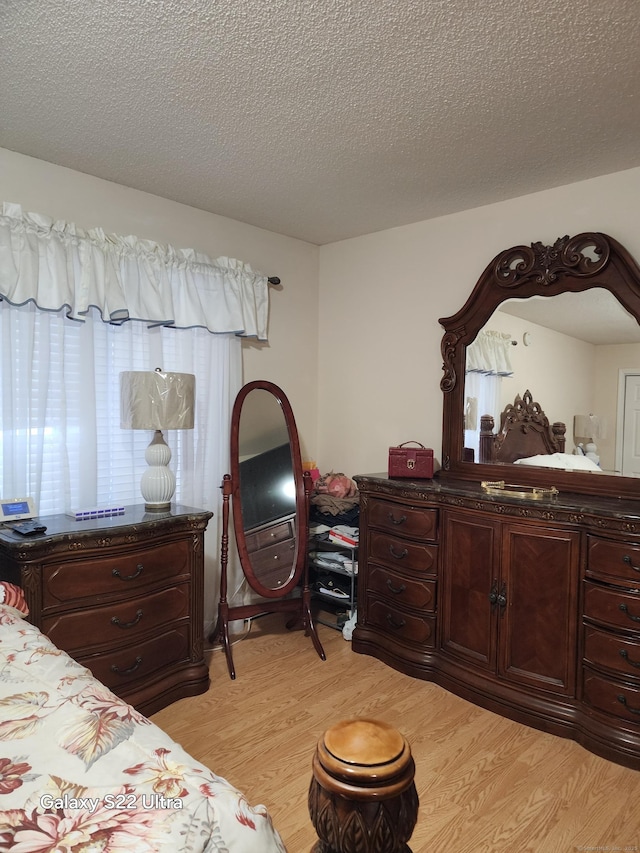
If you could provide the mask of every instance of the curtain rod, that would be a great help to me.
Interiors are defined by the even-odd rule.
[[[268,283],[271,285],[278,285],[281,283],[281,279],[279,277],[275,276],[270,276],[272,277],[268,277]]]

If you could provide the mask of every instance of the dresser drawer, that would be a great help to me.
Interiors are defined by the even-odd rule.
[[[275,524],[271,526],[257,531],[246,536],[246,543],[247,549],[250,553],[281,542],[294,539],[295,534],[293,518],[289,520]]]
[[[367,619],[368,623],[381,629],[389,636],[394,636],[405,641],[424,646],[435,647],[435,616],[420,616],[408,613],[400,608],[393,607],[381,600],[372,596],[368,597]]]
[[[112,647],[124,643],[129,644],[137,642],[138,637],[176,620],[188,617],[190,612],[190,585],[185,584],[125,600],[121,600],[101,606],[50,615],[43,619],[42,629],[56,645],[71,654],[95,646],[108,644]]]
[[[91,559],[79,560],[68,559],[63,562],[46,565],[43,569],[43,610],[94,596],[131,595],[133,591],[152,584],[156,586],[160,583],[189,573],[191,552],[187,541],[183,540],[150,547],[131,549],[115,554],[110,550]]]
[[[630,581],[640,585],[640,543],[631,544],[612,541],[593,536],[588,536],[588,553],[587,574],[599,576],[606,580],[615,579]]]
[[[408,541],[376,531],[371,531],[368,540],[368,560],[374,562],[381,563],[392,568],[400,568],[422,574],[435,574],[437,570],[437,546]]]
[[[387,599],[392,606],[407,606],[430,612],[435,612],[435,603],[436,585],[435,581],[421,580],[409,578],[392,571],[375,566],[369,566],[368,588],[371,592]]]
[[[384,500],[371,500],[369,508],[369,525],[403,536],[407,536],[434,541],[437,539],[437,529],[438,513],[436,509],[429,509],[407,506]]]
[[[588,626],[585,630],[585,641],[584,656],[586,661],[597,666],[611,670],[614,676],[619,673],[625,677],[640,679],[640,637],[637,641],[593,628]]]
[[[584,613],[585,617],[616,628],[640,632],[640,594],[628,593],[615,589],[603,587],[587,582],[585,588]]]
[[[584,699],[594,707],[606,713],[626,720],[640,726],[640,686],[636,687],[626,684],[609,680],[599,676],[585,668],[584,673]]]
[[[169,669],[173,665],[189,659],[189,635],[190,627],[187,623],[175,626],[156,636],[135,644],[100,654],[77,657],[80,663],[90,669],[94,676],[105,685],[116,692],[120,689],[138,680],[142,680],[155,672]]]

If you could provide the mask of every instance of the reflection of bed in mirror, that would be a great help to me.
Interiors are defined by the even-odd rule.
[[[506,407],[501,414],[499,430],[494,433],[494,418],[489,415],[482,415],[481,420],[479,455],[479,461],[485,463],[510,463],[541,455],[564,454],[566,425],[558,421],[551,424],[538,402],[534,401],[530,391],[526,390],[523,396],[516,395],[514,402]]]

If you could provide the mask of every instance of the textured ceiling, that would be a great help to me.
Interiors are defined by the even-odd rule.
[[[640,16],[636,0],[298,0],[0,0],[0,146],[274,231],[320,244],[421,220],[640,165]]]

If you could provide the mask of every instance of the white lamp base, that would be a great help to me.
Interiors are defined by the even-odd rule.
[[[145,502],[145,509],[152,511],[165,511],[170,508],[171,499],[175,491],[176,482],[174,473],[168,468],[168,464],[171,459],[171,451],[165,441],[161,431],[156,429],[153,438],[145,452],[145,459],[149,466],[142,476],[141,483],[141,492]]]

